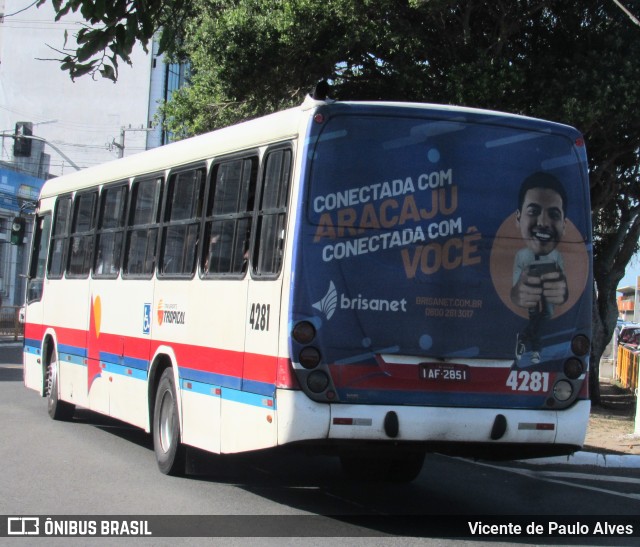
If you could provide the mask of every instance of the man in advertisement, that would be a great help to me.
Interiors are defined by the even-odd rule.
[[[516,219],[522,238],[527,245],[516,254],[513,270],[513,286],[511,290],[511,299],[514,304],[528,310],[529,321],[525,329],[517,335],[516,360],[519,362],[526,351],[531,351],[531,365],[540,363],[542,349],[541,330],[545,322],[553,316],[555,306],[560,305],[567,301],[568,291],[562,254],[556,249],[564,234],[566,223],[567,195],[560,181],[550,173],[537,172],[525,179],[521,185]]]

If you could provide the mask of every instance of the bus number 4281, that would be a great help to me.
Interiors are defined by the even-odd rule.
[[[537,372],[539,371],[530,372],[523,370],[518,371],[511,371],[505,384],[514,391],[520,391],[547,392],[549,385],[549,372]]]
[[[250,313],[249,322],[253,330],[267,331],[269,330],[270,308],[270,304],[263,304],[255,303],[257,304],[252,304]]]

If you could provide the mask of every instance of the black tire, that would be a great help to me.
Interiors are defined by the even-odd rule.
[[[153,419],[153,435],[154,449],[159,470],[165,475],[182,475],[185,471],[185,448],[180,441],[180,432],[179,417],[174,379],[172,369],[168,368],[162,373],[156,394]]]
[[[407,483],[413,481],[420,473],[423,467],[425,452],[415,451],[417,452],[403,452],[391,455],[387,454],[349,454],[341,455],[340,459],[343,472],[351,479],[363,481]]]
[[[68,421],[72,419],[75,412],[75,405],[59,399],[58,394],[58,362],[56,349],[53,348],[47,360],[47,367],[45,373],[45,395],[48,400],[48,414],[52,419],[60,421]]]

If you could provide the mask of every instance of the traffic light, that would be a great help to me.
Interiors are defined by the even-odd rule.
[[[33,124],[30,122],[17,122],[15,126],[14,147],[14,157],[31,157],[32,140],[29,137],[33,135]]]
[[[11,241],[10,241],[12,245],[23,245],[24,239],[26,228],[26,219],[22,217],[14,217],[11,227]]]

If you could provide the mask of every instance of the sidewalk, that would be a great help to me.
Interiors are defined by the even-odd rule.
[[[589,466],[616,469],[622,468],[635,469],[640,469],[640,435],[634,435],[637,399],[632,393],[615,385],[613,362],[603,359],[600,365],[600,383],[602,406],[598,407],[592,407],[585,443],[584,449],[570,456],[537,459],[526,461],[532,464],[549,465],[553,464]]]
[[[640,456],[636,455],[618,454],[610,454],[594,452],[580,451],[570,456],[563,456],[525,460],[524,463],[535,465],[566,465],[589,466],[601,468],[618,469],[622,468],[627,469],[640,469]]]

